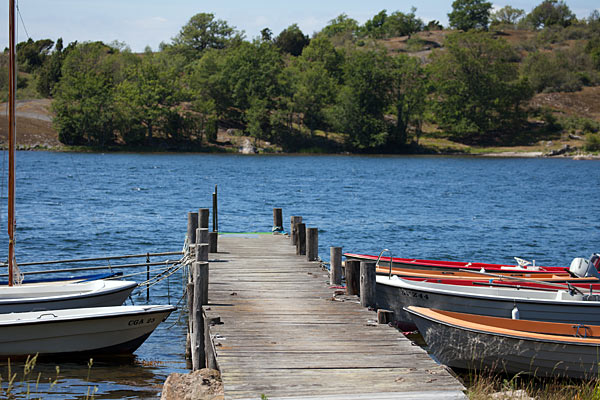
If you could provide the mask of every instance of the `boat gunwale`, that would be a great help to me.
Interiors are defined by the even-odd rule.
[[[134,281],[117,281],[130,284],[126,285],[116,286],[103,291],[100,289],[92,290],[87,293],[83,293],[75,291],[60,295],[41,297],[24,297],[9,299],[11,298],[5,298],[7,299],[0,298],[0,308],[3,306],[7,306],[13,304],[44,303],[49,303],[65,301],[74,297],[78,299],[82,299],[99,296],[104,296],[128,290],[133,290],[138,284]],[[72,282],[67,285],[77,284],[79,282]],[[31,287],[26,288],[31,290]],[[102,289],[106,287],[104,285]]]
[[[40,317],[45,314],[52,314],[56,318],[50,319],[23,319],[25,320],[12,319],[4,321],[0,320],[0,327],[7,327],[33,325],[53,323],[72,322],[76,322],[82,320],[94,320],[127,317],[143,315],[148,315],[168,312],[171,313],[178,308],[172,305],[153,305],[149,306],[128,306],[131,307],[139,307],[139,309],[132,310],[125,312],[119,312],[101,315],[86,314],[55,316],[56,311],[64,311],[70,309],[56,310],[47,310],[31,312],[25,312],[28,313],[39,314]],[[125,306],[114,306],[110,307],[92,307],[84,309],[95,309],[120,308]],[[4,315],[9,316],[15,314],[26,314],[24,313],[12,313]],[[144,325],[135,325],[139,327]],[[83,309],[75,309],[78,310],[85,310]],[[158,320],[158,323],[163,322]]]
[[[449,296],[472,299],[479,299],[495,301],[529,303],[533,303],[549,305],[580,306],[589,307],[600,307],[600,301],[592,300],[569,300],[563,299],[512,297],[505,295],[499,295],[475,293],[470,293],[467,291],[455,291],[432,287],[415,285],[414,282],[429,285],[445,285],[440,283],[430,282],[410,281],[397,277],[392,277],[392,280],[385,276],[376,276],[376,283],[395,288],[409,290],[420,291],[424,293],[432,293],[440,295]],[[518,293],[528,292],[549,293],[553,292],[537,290],[529,288],[514,288],[510,287],[504,288],[492,287],[497,290],[499,289],[512,290]],[[393,280],[407,282],[407,286],[394,285]],[[450,285],[459,289],[462,285]],[[470,290],[474,286],[468,286]],[[484,289],[484,286],[479,287]]]
[[[580,346],[600,347],[600,337],[594,337],[588,338],[555,334],[539,333],[496,327],[480,323],[463,320],[459,318],[446,315],[443,314],[447,312],[454,314],[468,314],[415,306],[402,307],[406,311],[412,314],[436,323],[462,330],[479,334],[506,337],[511,339],[532,341],[545,343],[564,344]],[[562,323],[556,323],[541,321],[536,321],[522,320],[520,321],[539,322],[550,324],[556,324],[569,325]],[[487,317],[490,318],[508,320],[507,318],[495,317]],[[595,327],[600,331],[600,325],[589,325]],[[487,327],[492,329],[484,329]]]

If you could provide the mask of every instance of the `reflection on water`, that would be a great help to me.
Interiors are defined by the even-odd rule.
[[[511,263],[514,256],[537,260],[537,264],[568,266],[573,257],[588,257],[600,244],[600,164],[593,162],[550,159],[491,159],[460,157],[257,156],[182,154],[68,154],[45,152],[17,152],[17,262],[176,251],[182,249],[188,212],[212,205],[214,186],[219,185],[219,230],[226,232],[263,232],[272,230],[272,207],[283,207],[285,229],[291,215],[302,215],[309,226],[319,227],[319,255],[327,261],[330,246],[343,246],[344,251],[377,255],[384,247],[392,250],[393,256],[503,263]],[[129,363],[94,361],[88,381],[88,364],[60,363],[59,382],[50,389],[47,379],[54,379],[56,362],[39,362],[28,381],[32,394],[38,373],[42,373],[37,391],[42,398],[85,399],[90,383],[98,387],[95,399],[156,397],[169,372],[186,372],[184,356],[186,321],[177,310],[148,338]],[[176,274],[152,287],[150,304],[177,304],[182,300],[185,277]],[[6,181],[1,191],[0,225],[6,225]],[[133,294],[134,304],[145,304],[145,288]],[[1,364],[2,387],[6,388],[7,364]],[[20,398],[26,398],[26,385],[18,389]],[[12,366],[21,380],[22,365]],[[0,245],[0,259],[6,259],[6,249]],[[145,280],[145,273],[132,279]]]

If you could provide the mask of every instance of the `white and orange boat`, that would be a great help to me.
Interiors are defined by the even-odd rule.
[[[410,313],[426,343],[430,352],[442,363],[451,367],[514,374],[528,374],[540,377],[598,378],[600,359],[600,326],[576,323],[556,323],[493,317],[439,310],[435,309],[411,306],[404,309]]]

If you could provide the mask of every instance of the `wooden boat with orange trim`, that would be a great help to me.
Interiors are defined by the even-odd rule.
[[[570,323],[556,323],[493,317],[438,310],[429,308],[411,306],[404,309],[412,316],[430,351],[442,363],[451,367],[514,374],[524,373],[540,377],[564,377],[588,379],[598,377],[600,360],[600,326],[583,324],[574,321]]]

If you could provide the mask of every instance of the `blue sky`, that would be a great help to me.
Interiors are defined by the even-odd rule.
[[[263,28],[269,27],[276,35],[292,23],[297,23],[303,32],[310,35],[324,27],[330,20],[343,13],[363,23],[381,10],[409,12],[412,5],[417,8],[416,15],[426,23],[431,20],[437,20],[447,26],[447,15],[451,10],[452,0],[435,0],[408,3],[395,1],[317,0],[294,1],[276,0],[258,0],[254,1],[226,0],[215,2],[184,0],[119,0],[18,0],[23,23],[19,20],[18,41],[27,40],[28,36],[35,40],[49,38],[53,40],[62,37],[66,44],[74,40],[85,41],[101,40],[107,43],[117,40],[124,42],[134,51],[141,51],[148,45],[155,51],[162,40],[168,43],[194,13],[209,12],[240,30],[244,30],[248,39],[256,37]],[[600,9],[599,0],[567,0],[566,4],[580,18],[588,17],[594,9]],[[0,34],[0,49],[4,49],[8,44],[8,1],[3,1],[0,17],[3,28]],[[493,1],[494,6],[498,8],[508,5],[528,12],[542,1],[515,1]]]

